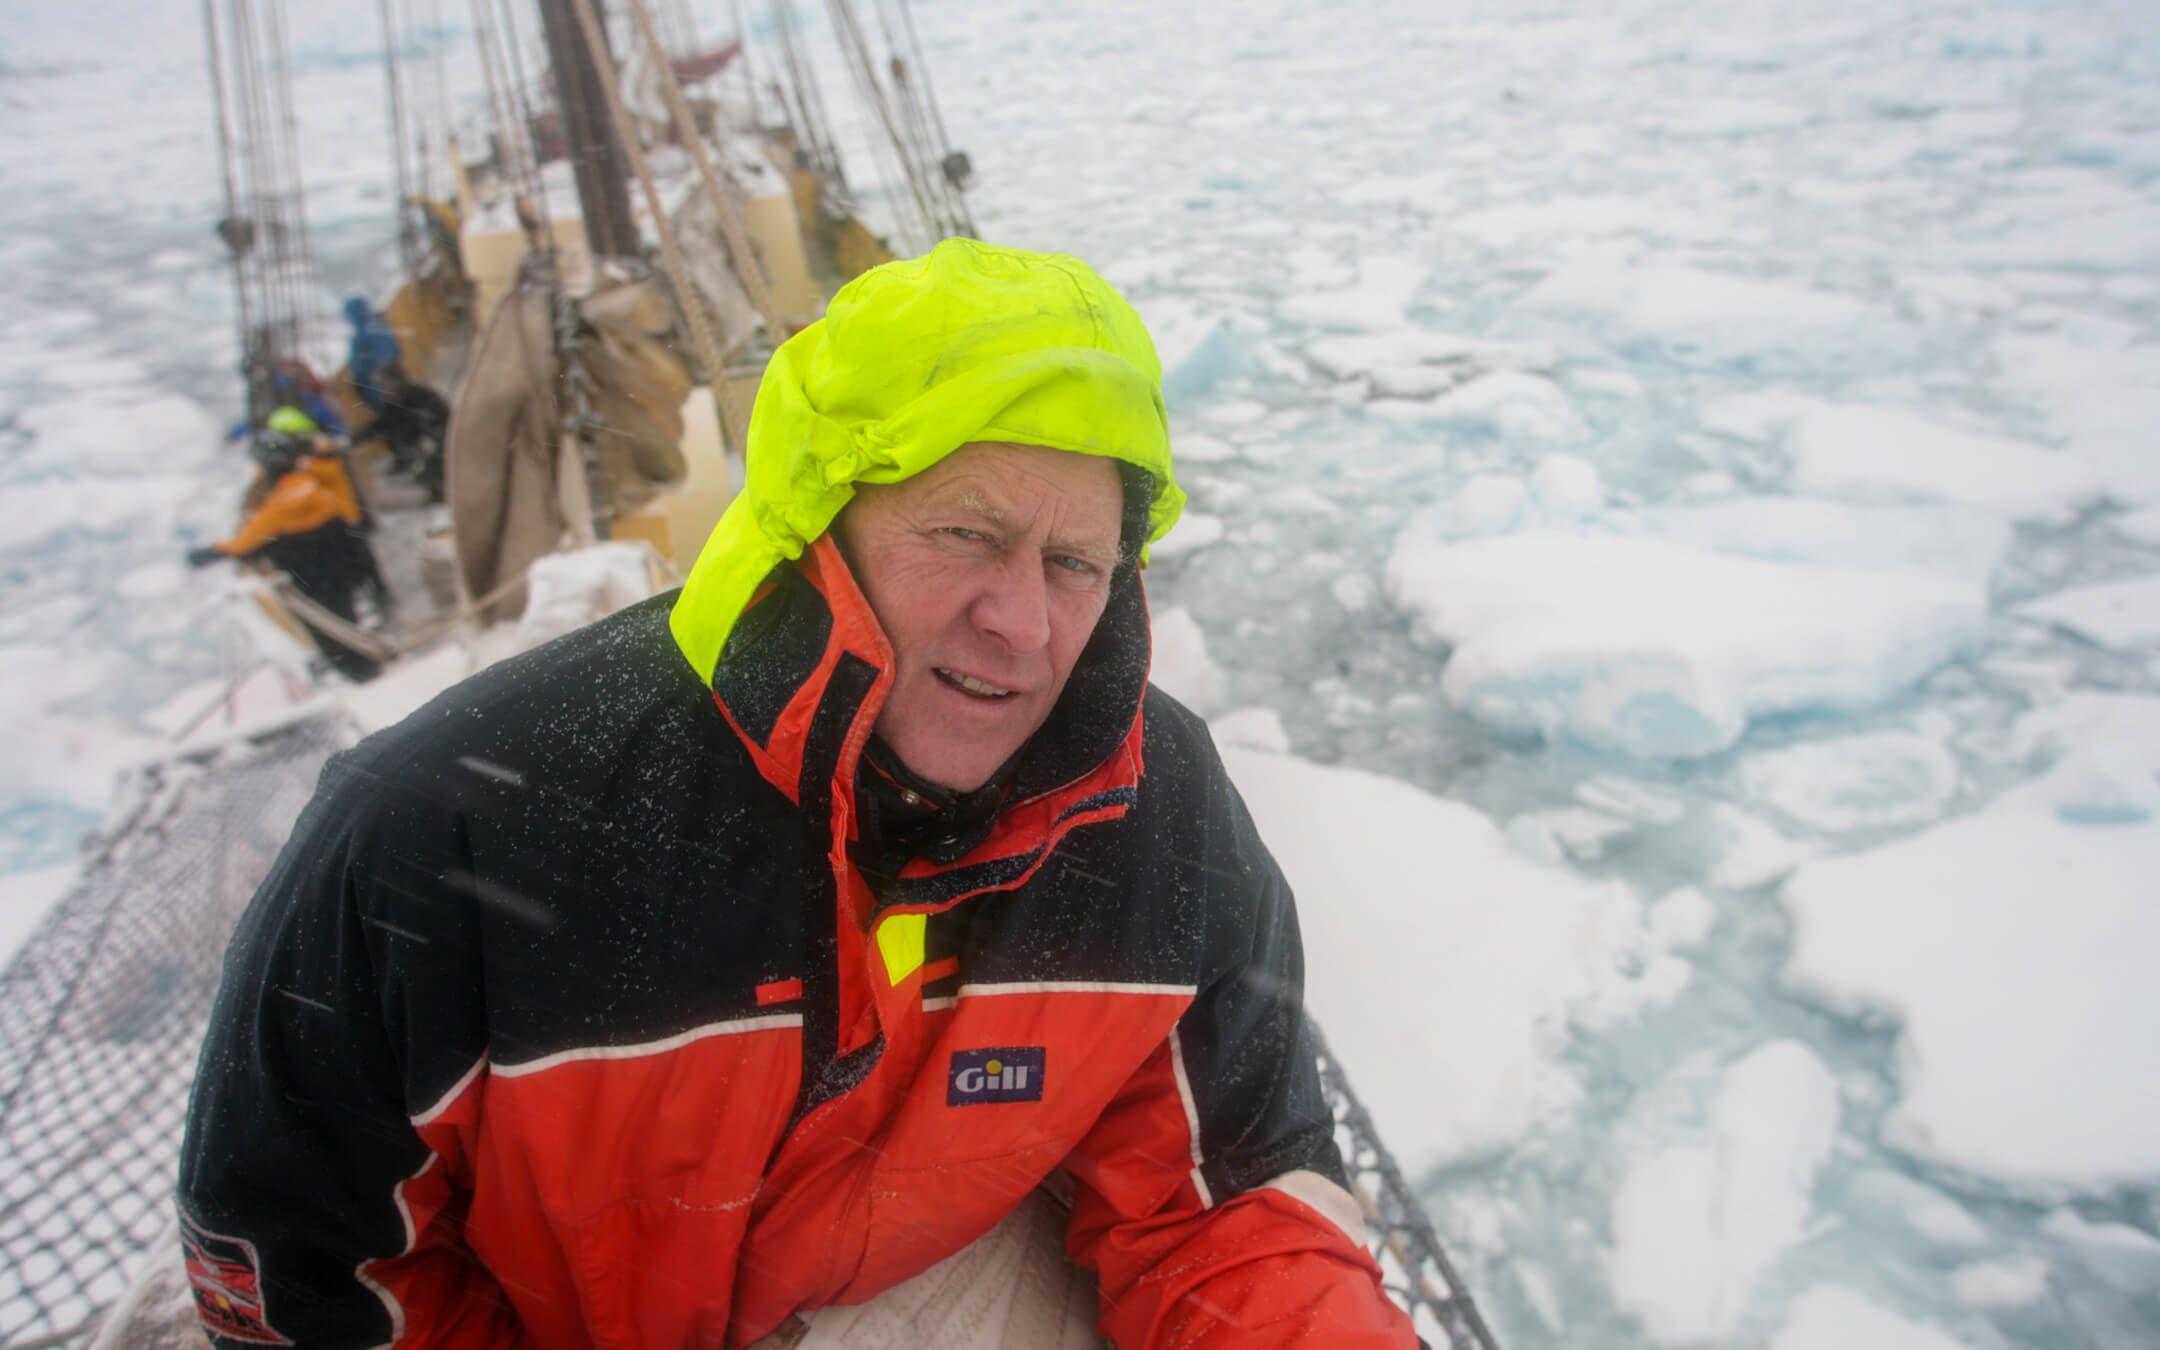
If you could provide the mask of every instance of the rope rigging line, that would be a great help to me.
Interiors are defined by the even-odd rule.
[[[888,54],[886,65],[891,77],[900,120],[908,141],[912,167],[923,183],[925,194],[936,210],[936,223],[940,236],[974,233],[952,174],[946,172],[947,154],[938,131],[933,130],[934,99],[929,96],[925,66],[918,49],[905,49],[899,33],[913,31],[905,22],[906,10],[901,8],[903,23],[896,28],[893,18],[896,0],[873,0]]]
[[[752,125],[756,125],[759,119],[759,104],[756,81],[752,67],[748,28],[744,20],[741,0],[729,0],[730,14],[738,47],[735,64],[744,88],[746,113]]]
[[[527,231],[529,245],[536,253],[552,248],[552,240],[542,227],[546,219],[546,206],[539,188],[538,174],[528,139],[529,124],[514,121],[501,67],[502,54],[497,50],[499,39],[491,19],[488,0],[469,0],[483,71],[496,128],[498,167],[514,199],[526,205],[515,213],[522,228]]]
[[[233,134],[228,123],[228,102],[222,49],[218,34],[215,0],[203,0],[202,10],[213,104],[213,117],[223,193],[224,214],[218,228],[226,243],[235,292],[238,327],[238,351],[244,372],[253,329],[254,304],[247,282],[240,231],[242,225],[233,167]]]
[[[909,154],[905,139],[894,118],[850,0],[828,0],[828,10],[860,102],[875,115],[887,134],[882,143],[873,132],[868,138],[874,153],[889,168],[897,161],[897,176],[906,190],[905,202],[913,206],[917,251],[925,250],[941,237],[940,223]]]
[[[545,199],[545,183],[538,149],[533,143],[531,129],[535,124],[531,98],[531,84],[526,73],[521,34],[518,28],[515,8],[510,0],[500,0],[499,9],[502,25],[498,32],[507,56],[507,71],[511,78],[508,94],[512,109],[517,114],[533,200],[533,208],[544,222],[551,218],[551,211]]]
[[[594,61],[594,67],[619,138],[645,196],[669,278],[714,395],[722,446],[747,445],[747,432],[698,297],[690,283],[674,227],[647,163],[636,124],[623,102],[613,63],[605,57],[608,49],[592,0],[572,0],[572,5]]]
[[[969,169],[967,157],[954,151],[934,88],[929,63],[913,19],[911,0],[885,0],[899,14],[901,31],[905,35],[908,67],[913,77],[910,91],[918,106],[918,116],[927,116],[926,137],[929,141],[935,180],[943,187],[954,231],[973,238],[978,232],[965,199],[965,182]]]
[[[777,344],[789,336],[764,268],[753,247],[732,199],[713,163],[708,148],[664,51],[644,0],[627,0],[627,7],[650,56],[658,67],[657,78],[680,142],[691,157],[719,223],[737,275],[765,323],[771,341]],[[723,383],[720,368],[708,366],[715,384]]]
[[[264,0],[265,28],[268,36],[274,77],[272,95],[278,135],[274,141],[281,153],[280,176],[289,197],[291,213],[288,256],[294,327],[294,357],[305,359],[305,326],[315,281],[311,242],[307,224],[304,187],[300,160],[298,127],[292,97],[292,69],[285,27],[283,0]]]
[[[792,0],[772,0],[772,12],[799,112],[800,141],[806,149],[809,157],[827,183],[843,193],[848,186],[830,129],[830,121],[814,71],[804,57]]]
[[[409,213],[413,192],[407,149],[407,126],[404,98],[399,70],[399,29],[393,16],[391,0],[377,0],[384,47],[384,62],[395,192],[393,222],[403,271],[409,275],[415,271],[417,264],[417,241],[410,226]]]

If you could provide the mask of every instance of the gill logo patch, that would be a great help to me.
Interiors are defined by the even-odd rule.
[[[952,1056],[947,1095],[948,1107],[1005,1102],[1041,1101],[1043,1095],[1046,1057],[1044,1046],[1003,1047],[958,1051]]]

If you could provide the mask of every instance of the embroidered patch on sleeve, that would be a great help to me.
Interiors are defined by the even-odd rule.
[[[187,1270],[199,1318],[206,1330],[222,1338],[256,1344],[288,1346],[294,1342],[276,1332],[266,1319],[260,1262],[252,1242],[213,1233],[181,1214],[180,1231]]]

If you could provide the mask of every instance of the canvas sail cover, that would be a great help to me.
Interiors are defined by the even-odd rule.
[[[668,343],[674,319],[664,294],[648,280],[604,282],[579,304],[579,335],[567,373],[554,347],[550,294],[546,286],[523,285],[500,304],[477,342],[447,436],[445,481],[460,575],[467,594],[479,601],[504,591],[485,611],[490,620],[512,617],[523,609],[523,572],[584,528],[582,493],[565,489],[571,474],[586,477],[577,445],[566,437],[566,400],[585,413],[584,432],[591,449],[590,493],[604,516],[633,511],[684,477],[682,405],[692,386],[688,368]]]

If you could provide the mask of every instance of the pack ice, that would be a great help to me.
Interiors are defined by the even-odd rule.
[[[1451,500],[1414,517],[1397,538],[1386,570],[1387,595],[1411,616],[1416,639],[1450,651],[1441,687],[1455,706],[1501,731],[1570,739],[1592,748],[1646,758],[1700,757],[1735,745],[1752,718],[1778,712],[1861,709],[1890,697],[1979,639],[1986,616],[1987,578],[2007,540],[2000,526],[1954,508],[1886,508],[1819,500],[1750,497],[1666,510],[1608,513],[1586,499],[1579,475],[1540,465],[1525,489],[1496,474],[1473,479]]]

